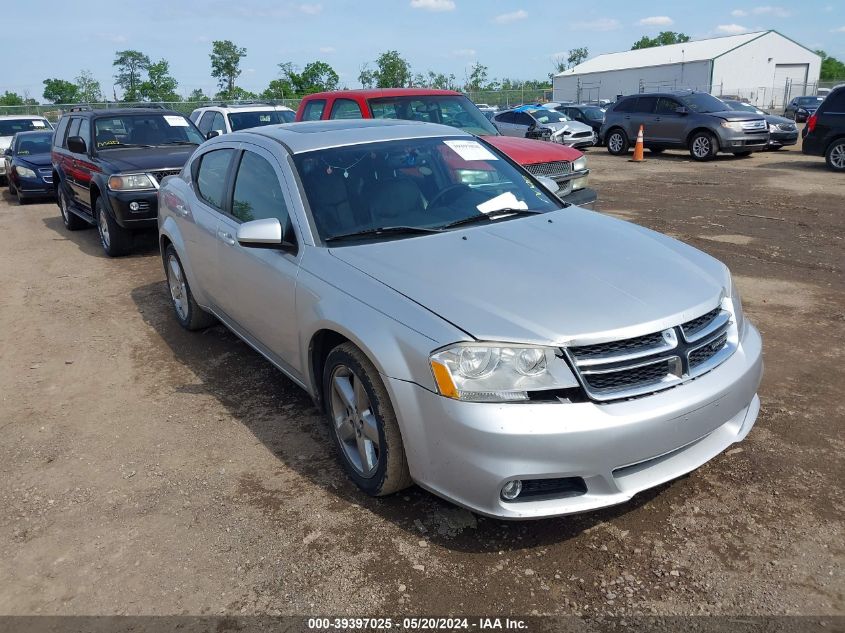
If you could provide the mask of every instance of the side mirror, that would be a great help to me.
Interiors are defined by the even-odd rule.
[[[85,154],[87,151],[86,142],[79,136],[72,136],[67,139],[67,145],[69,150],[74,153],[81,154]]]
[[[209,140],[222,134],[219,131],[215,130],[210,130],[206,135],[206,139]]]
[[[283,230],[280,221],[276,218],[267,218],[243,223],[239,226],[236,237],[238,243],[245,247],[274,249],[281,250],[296,250],[296,245],[284,239]]]
[[[684,106],[680,106],[675,109],[675,113],[677,114],[684,115],[688,114],[688,109]]]
[[[556,192],[558,191],[560,187],[552,178],[545,176],[538,176],[537,179],[549,193],[556,196]]]
[[[4,156],[13,156],[13,150],[10,148],[6,148],[4,151]]]

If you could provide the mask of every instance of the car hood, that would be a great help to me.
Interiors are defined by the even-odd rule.
[[[574,206],[553,213],[502,221],[495,224],[399,240],[330,248],[331,255],[399,292],[479,340],[490,340],[557,345],[615,339],[656,331],[702,315],[728,293],[729,279],[725,266],[704,253],[653,231]]]
[[[768,124],[794,124],[793,120],[788,118],[776,115],[765,115],[764,119],[765,118]]]
[[[147,170],[174,168],[181,168],[198,146],[186,145],[163,148],[159,147],[148,148],[114,149],[99,152],[99,156],[104,162],[108,162],[116,171]]]
[[[563,122],[554,122],[539,124],[542,127],[546,127],[556,132],[562,130],[570,130],[574,133],[583,132],[592,132],[592,127],[588,125],[575,121],[567,121]]]
[[[727,111],[707,113],[706,114],[724,119],[730,121],[744,121],[759,120],[764,118],[764,116],[755,113],[742,111],[728,110]]]
[[[561,161],[574,161],[583,156],[582,152],[567,146],[540,140],[501,136],[484,136],[483,139],[521,165],[525,165]]]
[[[51,153],[40,153],[42,154],[26,155],[19,155],[14,157],[15,160],[19,162],[24,162],[39,167],[45,167],[51,165]]]
[[[4,150],[10,146],[13,137],[11,136],[0,136],[0,149]]]

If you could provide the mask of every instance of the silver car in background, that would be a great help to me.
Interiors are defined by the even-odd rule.
[[[693,470],[749,434],[760,408],[756,393],[762,372],[761,338],[745,317],[728,268],[708,255],[654,231],[560,202],[543,184],[483,140],[446,126],[398,120],[337,120],[264,127],[217,137],[201,145],[179,175],[165,179],[159,193],[160,246],[176,319],[187,329],[200,329],[219,320],[306,390],[325,413],[331,437],[347,475],[368,495],[386,495],[415,483],[480,514],[506,518],[536,518],[585,511],[624,502],[635,494]]]
[[[497,114],[491,119],[501,134],[507,136],[540,138],[537,132],[548,131],[549,140],[579,149],[596,145],[599,137],[590,126],[573,120],[565,115],[552,109],[541,107],[531,108],[521,107]]]

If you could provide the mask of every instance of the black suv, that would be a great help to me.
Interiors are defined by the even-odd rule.
[[[845,172],[845,85],[840,85],[832,90],[818,108],[815,113],[810,116],[803,131],[803,141],[802,150],[804,154],[820,156],[824,156],[829,167],[836,171]]]
[[[92,225],[97,225],[103,249],[110,257],[126,254],[132,247],[132,232],[137,229],[154,228],[157,224],[157,194],[160,182],[165,176],[177,174],[194,150],[205,138],[188,118],[176,112],[156,108],[92,109],[74,108],[59,121],[53,141],[52,152],[53,178],[64,224],[70,230],[76,230]]]

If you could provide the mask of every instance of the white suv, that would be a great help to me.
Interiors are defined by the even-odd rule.
[[[220,135],[255,127],[293,122],[295,117],[295,112],[288,107],[256,103],[245,103],[230,105],[224,104],[199,108],[192,111],[190,118],[198,127],[204,136],[208,137],[210,132],[216,132]]]

